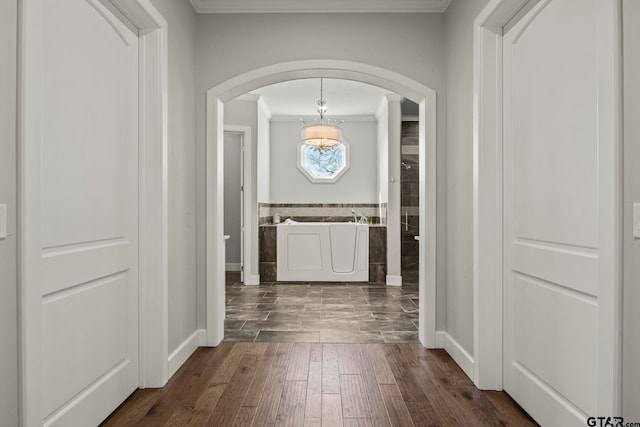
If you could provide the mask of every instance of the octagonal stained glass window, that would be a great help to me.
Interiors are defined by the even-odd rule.
[[[349,143],[343,142],[334,146],[326,148],[320,148],[304,144],[302,142],[298,144],[298,168],[310,181],[318,183],[329,183],[336,182],[350,167]]]

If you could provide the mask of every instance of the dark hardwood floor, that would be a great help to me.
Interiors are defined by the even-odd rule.
[[[104,426],[400,426],[522,426],[537,425],[506,393],[479,391],[449,356],[443,350],[426,350],[419,344],[355,344],[223,342],[218,348],[199,348],[163,389],[137,390],[104,422]]]

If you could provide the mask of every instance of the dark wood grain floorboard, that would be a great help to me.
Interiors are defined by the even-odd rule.
[[[414,425],[405,402],[402,398],[400,391],[397,385],[380,385],[381,392],[387,409],[392,426],[405,427],[413,426]]]
[[[408,426],[533,426],[537,425],[506,393],[480,391],[444,350],[426,350],[418,344],[377,344],[237,343],[226,342],[214,349],[199,348],[162,389],[137,390],[104,422],[102,426],[236,426],[240,427],[283,426],[317,427],[322,426],[371,427]]]
[[[255,367],[258,356],[255,354],[247,353],[242,358],[238,364],[231,379],[209,419],[209,423],[221,426],[233,426],[233,425],[242,405],[244,398],[253,378],[255,371]]]

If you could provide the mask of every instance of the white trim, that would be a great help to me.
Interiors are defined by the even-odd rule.
[[[445,331],[436,331],[436,347],[444,349],[461,368],[470,379],[473,379],[474,371],[474,360],[472,356],[455,340]]]
[[[248,93],[241,95],[234,99],[234,101],[245,101],[256,102],[263,97],[261,96],[263,95],[256,93]]]
[[[243,254],[242,263],[244,266],[244,285],[250,285],[250,277],[253,272],[252,265],[253,255],[252,248],[256,248],[259,243],[252,238],[253,235],[258,236],[257,229],[253,234],[253,227],[258,228],[258,212],[253,212],[252,208],[254,200],[257,204],[256,194],[253,188],[252,181],[252,158],[253,154],[252,143],[252,130],[250,126],[236,125],[224,125],[224,133],[233,133],[242,135],[243,141],[242,157],[243,167],[243,192],[244,198],[243,203],[244,209],[243,213],[244,217],[244,229]],[[258,104],[259,97],[254,101]],[[220,166],[224,167],[224,163]]]
[[[388,101],[386,97],[382,97],[374,115],[375,118],[378,122],[386,110],[388,103]]]
[[[473,280],[474,358],[476,362],[472,379],[479,389],[502,390],[502,346],[502,221],[502,82],[502,28],[521,7],[524,0],[492,0],[474,21],[474,39],[473,68],[474,78],[473,151]]]
[[[203,328],[195,331],[168,356],[168,374],[170,379],[178,370],[198,348],[198,347],[203,346],[206,340],[206,332]]]
[[[268,120],[271,121],[273,117],[273,115],[268,105],[262,96],[258,99],[258,107],[263,113]]]
[[[393,286],[397,287],[398,286],[402,286],[402,276],[388,275],[386,277],[386,285],[389,286]]]
[[[225,265],[225,270],[228,271],[232,271],[236,272],[237,271],[241,271],[241,263],[228,263],[228,261]]]
[[[296,165],[298,170],[311,182],[315,184],[329,184],[337,182],[344,174],[350,170],[351,166],[350,143],[342,138],[341,143],[334,148],[339,148],[340,145],[344,146],[344,165],[334,176],[325,178],[314,176],[307,167],[304,161],[304,153],[308,147],[303,141],[299,141],[297,145],[297,156]]]
[[[503,308],[502,297],[503,278],[502,183],[502,30],[528,0],[492,0],[474,21],[474,204],[473,208],[474,244],[474,355],[475,363],[473,380],[480,389],[502,389]],[[605,169],[616,171],[616,176],[599,176],[600,211],[598,299],[598,413],[619,414],[621,402],[620,277],[621,255],[621,165],[620,122],[621,80],[620,1],[598,2],[597,28],[604,28],[598,34],[599,115],[598,120],[599,140],[614,142],[600,149],[599,161],[607,165]]]
[[[140,194],[140,306],[139,314],[140,339],[140,387],[162,387],[169,380],[167,361],[168,353],[168,165],[168,47],[167,22],[149,0],[110,0],[120,11],[139,28],[140,70]]]
[[[376,121],[377,119],[375,115],[365,114],[360,115],[353,115],[335,116],[325,115],[324,117],[327,119],[332,119],[339,120],[345,122],[365,122]],[[305,120],[311,120],[318,119],[318,116],[305,116],[283,115],[272,115],[269,119],[273,122],[301,122]]]
[[[245,274],[245,286],[253,286],[260,285],[260,275],[251,275]]]
[[[414,122],[415,121],[419,121],[419,116],[406,115],[402,115],[401,117],[401,121],[405,122],[406,121]]]
[[[201,13],[366,13],[444,13],[452,0],[431,0],[427,1],[421,0],[391,0],[384,2],[372,2],[368,0],[354,0],[346,2],[342,0],[326,0],[322,2],[301,2],[297,0],[248,0],[244,1],[230,0],[190,0],[191,4],[196,12]]]
[[[599,211],[598,274],[598,371],[597,379],[598,387],[598,412],[621,415],[622,405],[622,342],[621,338],[622,312],[622,232],[623,228],[622,213],[623,194],[622,127],[622,38],[621,4],[619,0],[604,2],[597,2],[596,20],[598,96],[598,168],[612,173],[599,173],[598,180]]]
[[[140,30],[139,53],[141,71],[139,75],[140,105],[140,223],[145,225],[140,227],[139,304],[139,387],[163,386],[168,378],[168,323],[167,176],[167,22],[148,0],[112,0],[113,4]],[[20,13],[19,137],[20,251],[20,414],[22,426],[42,426],[41,368],[41,329],[40,260],[40,199],[40,117],[32,106],[40,103],[40,86],[31,82],[39,82],[41,69],[37,61],[41,51],[41,11],[33,0],[22,0]]]
[[[225,290],[224,269],[223,208],[219,190],[223,177],[220,164],[223,160],[222,144],[224,127],[223,113],[224,103],[242,94],[266,85],[299,78],[344,78],[378,86],[399,94],[420,104],[420,135],[419,139],[421,168],[420,201],[420,236],[427,236],[419,242],[421,258],[419,337],[422,344],[431,349],[435,344],[436,302],[436,230],[437,226],[436,205],[436,132],[437,128],[436,113],[436,92],[412,79],[385,69],[351,61],[331,60],[304,60],[276,64],[260,68],[232,78],[207,91],[206,118],[206,245],[207,345],[212,346],[218,345],[224,337]]]
[[[20,389],[20,424],[27,427],[41,426],[43,421],[42,406],[42,372],[41,345],[42,337],[41,274],[41,269],[37,267],[41,258],[40,231],[41,223],[39,217],[41,198],[40,188],[41,172],[39,163],[41,148],[41,120],[39,109],[35,109],[30,105],[39,105],[41,97],[40,85],[31,83],[41,81],[41,68],[38,63],[42,53],[42,11],[38,4],[27,0],[20,1],[20,40],[19,53],[20,57],[19,84],[20,92],[18,98],[19,111],[18,142],[18,195],[19,210],[18,233],[19,263],[18,267],[19,281],[19,313],[20,329],[19,333]]]

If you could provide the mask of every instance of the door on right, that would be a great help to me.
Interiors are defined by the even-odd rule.
[[[610,39],[614,24],[603,24],[600,9],[606,0],[541,0],[514,19],[515,24],[505,27],[503,40],[504,290],[504,389],[540,423],[546,426],[584,426],[588,416],[615,416],[602,393],[614,379],[605,372],[614,365],[614,348],[601,348],[614,341],[606,329],[615,324],[615,303],[611,297],[616,280],[615,253],[615,201],[616,175],[614,125],[611,96],[615,88],[607,62],[613,64],[612,56],[602,57],[603,34]]]

